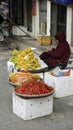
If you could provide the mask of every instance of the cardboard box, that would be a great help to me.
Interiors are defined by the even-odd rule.
[[[13,113],[20,117],[21,118],[25,120],[30,120],[35,118],[40,117],[47,115],[49,115],[53,113],[53,94],[49,96],[38,98],[22,98],[18,96],[14,93],[12,94],[13,104]]]
[[[51,43],[51,37],[49,36],[45,36],[47,35],[43,36],[39,35],[41,36],[37,36],[37,42],[42,45],[50,45]]]

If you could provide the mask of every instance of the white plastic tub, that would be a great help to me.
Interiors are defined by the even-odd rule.
[[[52,95],[40,98],[27,98],[29,99],[22,98],[18,96],[14,93],[12,94],[13,104],[13,113],[20,117],[21,118],[25,120],[29,120],[40,117],[47,115],[49,115],[53,113],[53,93]]]
[[[60,98],[73,95],[73,75],[69,76],[56,77],[52,75],[47,72],[46,72],[44,77],[45,77],[44,81],[46,81],[44,82],[48,84],[48,85],[53,87],[55,91],[54,94],[55,99],[56,98]]]

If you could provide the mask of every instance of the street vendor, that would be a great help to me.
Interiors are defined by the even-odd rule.
[[[64,69],[66,66],[70,57],[70,53],[71,53],[69,44],[68,43],[66,40],[66,34],[65,36],[64,32],[59,32],[56,36],[55,34],[55,39],[57,46],[58,47],[51,49],[53,50],[47,50],[42,53],[41,55],[40,53],[40,57],[39,55],[40,59],[41,59],[48,65],[48,69],[52,69],[58,66],[62,69]]]

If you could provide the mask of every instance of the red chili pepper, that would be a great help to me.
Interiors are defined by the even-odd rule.
[[[41,81],[35,80],[33,79],[28,82],[25,82],[22,86],[15,89],[16,92],[22,94],[33,95],[37,95],[42,94],[49,93],[53,91],[53,88],[48,86],[48,85],[44,83]]]

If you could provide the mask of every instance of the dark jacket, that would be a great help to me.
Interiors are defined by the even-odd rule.
[[[66,40],[65,34],[64,33],[60,33],[55,36],[55,37],[59,42],[59,43],[56,48],[56,49],[49,51],[48,49],[48,52],[43,52],[40,56],[41,59],[48,65],[50,65],[54,67],[58,64],[56,63],[65,64],[67,63],[70,56],[70,47],[67,41]]]

